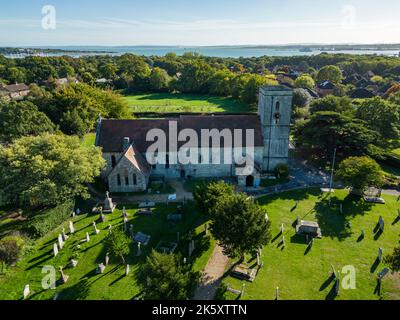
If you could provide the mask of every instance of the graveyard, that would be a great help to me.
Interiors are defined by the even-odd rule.
[[[220,299],[273,300],[277,298],[277,286],[278,288],[278,300],[377,300],[381,299],[394,300],[400,299],[400,274],[387,274],[378,286],[378,274],[386,267],[384,261],[379,261],[378,256],[392,253],[394,248],[399,243],[400,221],[398,214],[400,203],[395,196],[383,196],[387,204],[368,204],[362,200],[352,198],[347,191],[337,190],[332,195],[330,207],[327,193],[323,194],[319,189],[310,189],[289,192],[261,198],[260,203],[267,208],[269,218],[272,222],[272,242],[262,250],[260,261],[261,267],[253,282],[245,281],[230,276],[232,268],[228,270],[223,280],[224,285],[230,288],[229,292],[221,289]],[[339,295],[336,294],[336,280],[332,275],[334,267],[336,274],[342,271],[342,267],[353,265],[356,271],[356,290],[345,290],[339,287]],[[315,238],[311,246],[304,236],[297,235],[295,228],[298,219],[313,221],[319,224],[322,234],[322,239]],[[257,269],[257,258],[247,256],[246,263],[250,268]],[[383,232],[380,229],[379,221],[384,222]],[[244,285],[243,296],[238,296]],[[342,279],[346,275],[342,273]],[[340,208],[342,203],[342,214]],[[284,226],[282,234],[282,223]]]
[[[144,262],[153,248],[163,252],[167,250],[176,253],[181,253],[192,266],[194,271],[201,271],[207,262],[213,250],[215,243],[211,237],[204,234],[204,218],[193,208],[194,204],[189,203],[184,206],[182,220],[175,222],[169,222],[166,216],[177,211],[178,204],[171,203],[154,207],[152,215],[138,215],[138,206],[126,206],[126,219],[124,224],[123,205],[118,204],[116,209],[111,213],[103,215],[104,223],[98,213],[92,213],[89,205],[80,207],[81,214],[77,215],[43,238],[35,242],[30,253],[14,267],[9,269],[7,276],[0,279],[0,300],[9,299],[15,300],[22,299],[25,286],[29,283],[29,295],[26,299],[39,300],[53,299],[64,300],[131,300],[140,297],[141,289],[135,284],[135,274],[140,264]],[[142,241],[140,246],[133,240],[131,244],[129,255],[125,258],[129,266],[128,276],[125,265],[121,264],[121,259],[107,254],[104,241],[108,233],[116,228],[126,228],[127,235],[132,233],[136,240]],[[42,279],[46,274],[41,272],[44,266],[53,266],[56,271],[57,286],[54,290],[50,289],[46,290],[42,289]],[[193,240],[195,244],[192,255],[188,257],[188,246]],[[143,234],[148,238],[143,240]],[[63,277],[66,283],[62,284]]]

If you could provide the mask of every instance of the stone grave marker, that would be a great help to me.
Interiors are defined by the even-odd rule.
[[[70,263],[71,267],[75,268],[77,266],[78,262],[77,260],[71,259]]]
[[[61,274],[61,283],[65,284],[68,281],[69,277],[69,276],[64,274],[63,268],[60,265],[59,270]]]
[[[64,242],[68,240],[68,237],[65,232],[65,230],[63,227],[62,232],[62,239]]]
[[[55,258],[58,254],[59,250],[58,251],[58,246],[55,242],[53,246],[53,253]]]
[[[102,262],[101,265],[100,263],[96,269],[96,273],[99,274],[103,274],[106,267],[105,266]]]
[[[379,227],[381,232],[385,231],[384,230],[385,225],[384,220],[382,216],[380,216],[379,221]]]
[[[29,284],[27,284],[24,289],[23,294],[23,298],[24,300],[27,299],[30,294],[30,288]]]
[[[59,234],[58,237],[58,244],[60,251],[63,247],[64,245],[64,242],[61,234]]]
[[[88,232],[86,234],[86,242],[90,242],[90,236]]]
[[[69,228],[70,234],[74,234],[75,231],[73,222],[71,221],[69,221]]]
[[[137,257],[141,256],[142,252],[141,251],[141,244],[139,241],[137,244],[137,254],[136,255]]]
[[[125,268],[125,275],[128,276],[130,272],[130,266],[128,263]]]
[[[97,235],[100,233],[100,230],[98,230],[96,223],[97,222],[93,222],[94,233]]]
[[[108,266],[110,258],[109,257],[109,253],[106,253],[105,260],[105,261],[104,265],[107,266]]]
[[[378,253],[378,259],[381,263],[383,259],[383,249],[381,248],[379,248]]]

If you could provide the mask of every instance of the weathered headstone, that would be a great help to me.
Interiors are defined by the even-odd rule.
[[[381,263],[382,262],[383,256],[383,249],[381,248],[379,248],[378,253],[378,259]]]
[[[109,253],[106,253],[105,260],[105,261],[104,265],[107,266],[108,266],[110,258],[109,257]]]
[[[53,246],[53,253],[55,258],[58,254],[59,250],[58,251],[58,246],[55,242]]]
[[[88,232],[86,234],[86,242],[90,242],[90,236]]]
[[[29,284],[27,284],[24,289],[23,294],[23,298],[24,300],[27,299],[30,294],[30,288]]]
[[[106,217],[104,213],[101,212],[100,216],[100,220],[103,224],[106,220]]]
[[[280,230],[282,234],[284,233],[285,229],[285,227],[283,223],[282,224]]]
[[[73,219],[76,215],[75,211],[72,211],[71,216]]]
[[[64,242],[67,241],[68,237],[65,232],[65,230],[63,227],[62,232],[62,239]]]
[[[60,251],[63,247],[64,245],[64,242],[61,234],[59,234],[58,237],[58,244]]]
[[[116,205],[115,205],[110,197],[108,190],[106,193],[106,199],[104,200],[103,211],[107,213],[112,213],[115,209]]]
[[[125,275],[128,276],[130,272],[130,266],[128,263],[125,268]]]
[[[279,287],[276,287],[276,295],[275,299],[278,300],[279,300],[279,297],[280,291]]]
[[[75,268],[77,266],[78,262],[77,260],[71,259],[70,263],[71,267]]]
[[[379,228],[382,233],[384,230],[385,225],[384,220],[382,216],[380,216],[379,220],[378,224],[379,222]]]
[[[341,277],[340,272],[338,272],[336,280],[335,289],[336,296],[337,295],[339,295],[340,291],[340,287]]]
[[[96,273],[99,274],[103,274],[105,269],[105,267],[103,263],[101,263],[101,265],[100,263],[96,269]]]
[[[111,224],[108,226],[108,230],[110,234],[112,231],[112,226]]]
[[[60,265],[59,270],[61,274],[61,283],[65,284],[68,281],[69,277],[69,276],[64,274],[63,269]]]
[[[100,233],[100,230],[98,230],[96,223],[97,222],[93,222],[94,233],[97,235]]]
[[[75,231],[73,222],[71,221],[69,221],[69,228],[70,234],[74,234]]]
[[[141,252],[142,254],[141,249],[141,244],[139,241],[137,244],[137,256],[136,254],[137,257],[141,256]]]

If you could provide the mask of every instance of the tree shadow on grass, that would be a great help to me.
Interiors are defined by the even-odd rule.
[[[375,272],[380,264],[380,262],[379,258],[376,258],[376,259],[372,266],[371,265],[370,273],[375,273]]]
[[[331,283],[334,282],[335,278],[335,276],[333,273],[321,286],[319,290],[320,292],[323,291],[328,288]]]
[[[62,290],[59,295],[59,299],[62,300],[84,300],[88,297],[90,290],[91,285],[89,282],[88,278],[83,278],[83,279],[74,285],[65,289]]]
[[[335,300],[337,297],[338,296],[336,292],[336,283],[334,280],[334,283],[332,287],[331,288],[331,289],[325,298],[327,300]]]
[[[284,192],[277,194],[263,197],[258,200],[261,205],[265,205],[273,202],[277,200],[288,200],[299,201],[305,200],[313,196],[318,197],[322,196],[321,195],[321,191],[319,189],[315,188],[312,188],[303,190],[305,189]],[[293,208],[294,206],[296,204],[293,204]]]

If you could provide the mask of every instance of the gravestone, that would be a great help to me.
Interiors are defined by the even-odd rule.
[[[53,246],[53,252],[55,258],[58,254],[59,250],[58,249],[58,245],[55,243]]]
[[[60,265],[59,270],[61,274],[61,283],[64,284],[68,281],[69,277],[69,276],[64,274],[63,269]]]
[[[125,268],[125,275],[128,276],[130,272],[130,266],[128,263]]]
[[[60,250],[63,248],[64,242],[62,238],[62,236],[60,233],[58,236],[58,245]]]
[[[105,267],[103,263],[101,263],[101,265],[100,263],[96,269],[96,273],[99,274],[103,274],[105,269]]]
[[[76,215],[75,211],[72,211],[71,216],[73,219]]]
[[[185,265],[187,263],[187,259],[188,258],[184,257],[183,262]]]
[[[70,263],[71,267],[75,268],[77,266],[78,262],[77,260],[71,259]]]
[[[381,248],[379,248],[378,253],[378,259],[381,263],[382,262],[383,256],[383,249]]]
[[[88,231],[86,234],[86,242],[90,242],[90,237]]]
[[[69,228],[70,234],[74,234],[75,231],[73,222],[71,221],[69,221]]]
[[[113,225],[109,224],[108,229],[109,233],[113,232],[112,231],[112,226]]]
[[[279,297],[280,291],[279,287],[276,287],[276,295],[275,299],[278,300],[279,300]]]
[[[24,300],[27,299],[30,294],[30,288],[29,284],[27,284],[24,289],[23,294],[23,298]]]
[[[110,258],[109,257],[109,253],[107,253],[105,257],[105,261],[104,265],[107,266],[108,266]]]
[[[282,222],[281,229],[280,230],[282,234],[284,233],[285,229],[285,227],[283,223]]]
[[[100,233],[100,229],[99,231],[97,228],[96,222],[93,222],[94,233],[97,235]]]
[[[341,277],[340,272],[338,272],[336,281],[335,290],[336,295],[339,295],[340,291],[340,287]]]
[[[103,212],[106,213],[110,213],[114,212],[115,208],[116,208],[116,204],[114,203],[110,197],[108,190],[106,193],[106,199],[104,201],[103,208]]]
[[[80,215],[81,211],[78,207],[76,210],[76,215]]]
[[[378,224],[379,222],[379,228],[382,233],[384,230],[385,225],[384,220],[382,216],[380,216],[379,220]]]
[[[128,219],[125,217],[123,218],[124,232],[127,232],[128,231],[127,227]]]
[[[65,232],[65,230],[63,227],[62,232],[62,239],[64,242],[67,241],[68,237]]]
[[[141,252],[142,254],[141,249],[141,244],[139,241],[137,244],[137,252],[136,256],[138,257],[141,256]]]
[[[101,213],[100,216],[100,220],[103,224],[106,220],[106,217],[104,213]]]
[[[265,217],[265,221],[268,222],[269,220],[268,214],[266,212]]]

